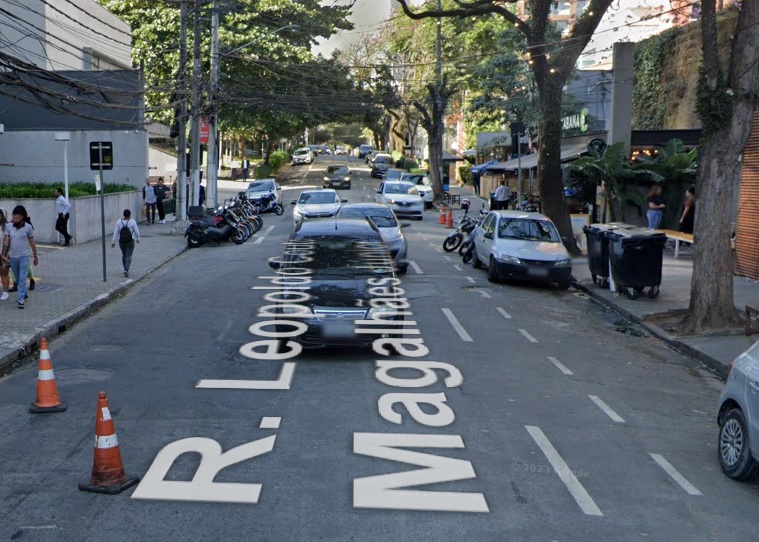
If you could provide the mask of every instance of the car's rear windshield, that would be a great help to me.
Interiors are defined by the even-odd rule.
[[[345,166],[330,166],[326,169],[328,173],[346,173],[347,175],[348,170],[349,169]]]
[[[306,193],[302,193],[299,198],[298,203],[301,204],[325,204],[338,203],[339,201],[336,194],[332,192],[310,192]]]
[[[307,154],[309,151],[309,149],[299,149],[294,152],[295,155],[300,155]]]
[[[375,223],[377,227],[386,228],[397,227],[398,224],[394,214],[391,209],[377,207],[375,208],[345,208],[340,211],[339,216],[341,218],[369,218]]]
[[[406,194],[417,195],[418,191],[414,185],[403,183],[386,183],[385,188],[385,193],[396,194]]]
[[[504,239],[513,239],[560,243],[561,239],[554,225],[550,222],[546,220],[514,218],[504,218],[500,219],[498,227],[498,237]]]
[[[392,160],[392,158],[388,156],[377,156],[375,159],[375,164],[381,164],[390,163]]]
[[[250,183],[248,187],[248,191],[255,191],[274,190],[275,186],[273,181],[255,181]]]
[[[331,277],[352,278],[375,276],[379,274],[387,274],[392,272],[392,260],[379,235],[371,232],[372,234],[344,236],[337,235],[323,236],[305,236],[297,239],[297,245],[289,248],[285,267],[292,268],[309,269],[313,278],[327,278]]]

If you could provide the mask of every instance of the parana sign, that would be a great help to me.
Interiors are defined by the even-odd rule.
[[[567,116],[562,119],[562,129],[565,131],[571,131],[578,130],[582,133],[587,132],[588,128],[587,119],[588,111],[585,107],[578,114]]]

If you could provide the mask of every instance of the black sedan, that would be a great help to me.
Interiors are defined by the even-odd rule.
[[[330,166],[324,171],[323,188],[332,188],[337,189],[342,188],[347,189],[351,189],[351,182],[352,172],[347,166]]]

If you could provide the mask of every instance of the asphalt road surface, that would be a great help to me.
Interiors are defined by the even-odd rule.
[[[265,228],[243,246],[208,246],[187,252],[124,296],[49,344],[60,392],[69,409],[63,413],[37,417],[26,412],[35,392],[35,360],[0,381],[0,540],[59,541],[237,540],[246,541],[737,541],[758,541],[759,485],[733,482],[722,474],[717,461],[715,408],[721,382],[573,290],[487,283],[484,273],[439,250],[446,232],[433,212],[404,230],[409,238],[412,264],[402,283],[420,336],[429,352],[418,358],[361,351],[305,351],[291,360],[252,359],[240,353],[243,346],[260,339],[248,328],[264,319],[256,316],[271,283],[267,258],[279,255],[293,224],[290,210],[283,216],[265,215]],[[97,391],[107,390],[127,474],[144,478],[138,487],[113,496],[79,492],[76,485],[88,479],[91,466]],[[295,199],[300,188],[320,185],[322,167],[335,162],[349,163],[356,173],[349,201],[372,201],[378,184],[356,158],[321,156],[313,165],[299,167],[286,182],[282,200]]]

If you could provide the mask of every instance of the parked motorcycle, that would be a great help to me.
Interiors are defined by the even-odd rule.
[[[464,239],[464,236],[473,229],[476,224],[476,220],[467,215],[463,215],[458,222],[457,228],[447,236],[443,243],[443,249],[447,252],[452,252],[459,248]]]
[[[273,212],[278,216],[283,215],[285,210],[281,203],[277,200],[275,195],[271,194],[266,194],[257,201],[254,205],[256,213],[261,214]]]
[[[474,228],[469,232],[467,237],[461,245],[459,249],[459,253],[462,257],[463,263],[467,264],[473,259],[475,245],[474,243],[475,237],[479,229],[486,218],[487,214],[484,210],[481,210]]]

